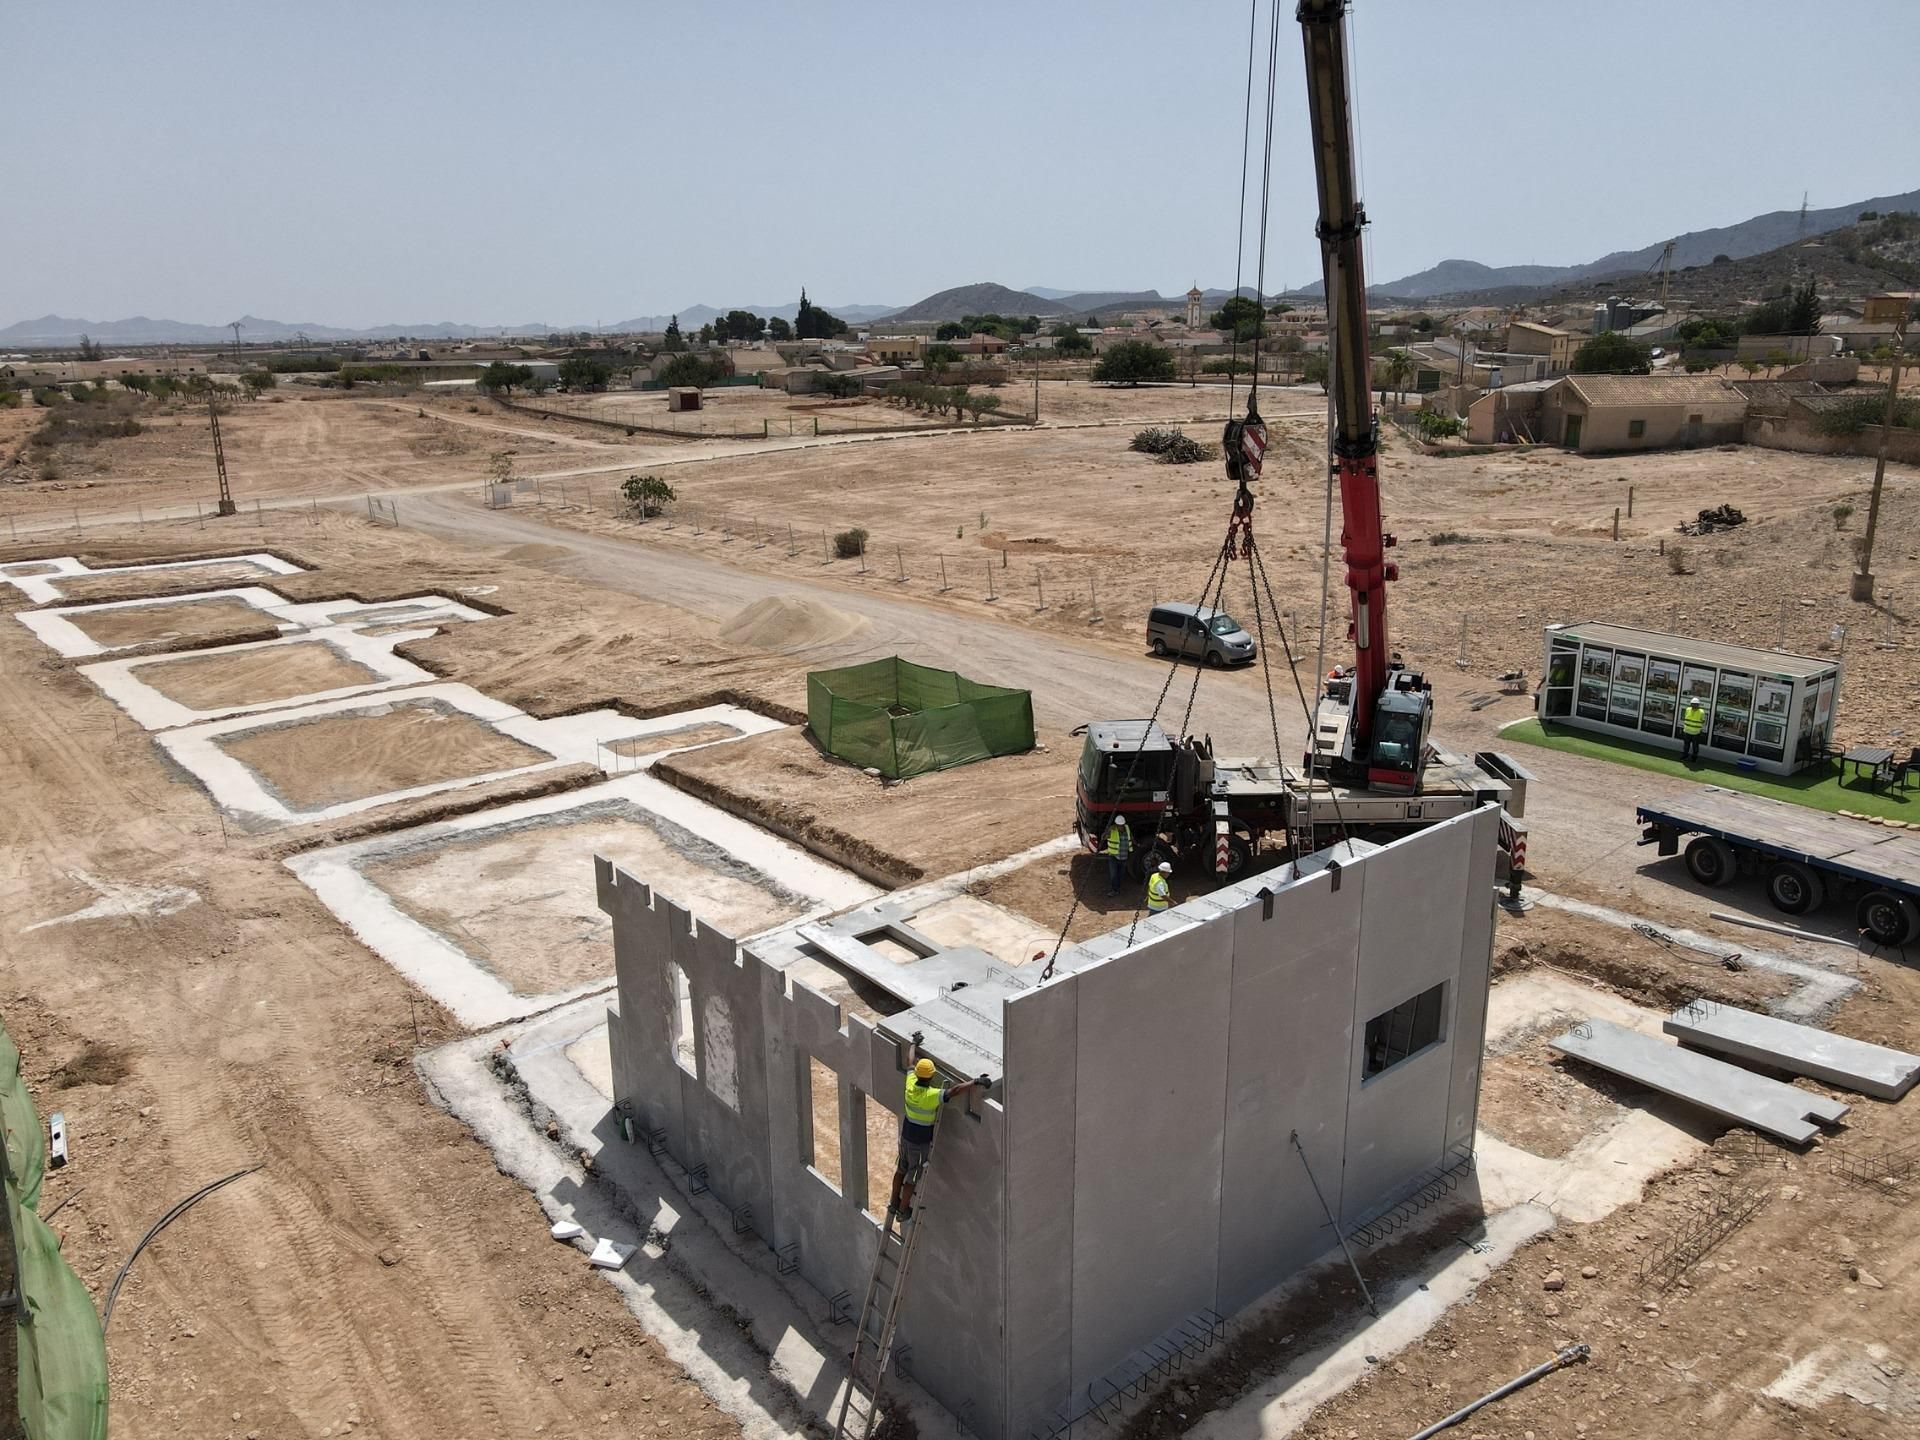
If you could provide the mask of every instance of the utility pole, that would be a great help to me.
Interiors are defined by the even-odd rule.
[[[1888,447],[1897,412],[1899,380],[1906,336],[1906,325],[1904,316],[1894,335],[1894,355],[1891,363],[1881,435],[1879,441],[1865,535],[1861,547],[1858,569],[1852,578],[1850,594],[1854,601],[1873,604],[1875,580],[1871,570],[1872,552],[1880,509]]]
[[[209,413],[218,481],[218,498],[216,514],[223,517],[237,515],[237,508],[231,494],[218,418],[216,393],[210,386],[208,392]]]

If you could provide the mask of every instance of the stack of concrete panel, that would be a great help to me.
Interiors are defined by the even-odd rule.
[[[1592,1019],[1550,1042],[1555,1050],[1705,1110],[1724,1119],[1796,1144],[1808,1144],[1823,1124],[1837,1123],[1852,1107],[1716,1060],[1605,1020]]]
[[[1827,1031],[1728,1006],[1698,1001],[1678,1010],[1662,1024],[1665,1032],[1690,1048],[1715,1052],[1794,1074],[1804,1075],[1873,1098],[1890,1101],[1901,1099],[1920,1079],[1920,1056],[1834,1034]]]

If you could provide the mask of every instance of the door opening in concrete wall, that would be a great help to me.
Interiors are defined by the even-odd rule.
[[[704,1080],[710,1092],[736,1114],[739,1109],[737,1045],[731,1009],[724,995],[714,994],[707,997],[702,1010],[702,1035],[706,1060]]]
[[[891,1182],[898,1161],[899,1119],[876,1098],[855,1089],[853,1095],[856,1113],[864,1129],[865,1143],[865,1211],[877,1220],[884,1217],[891,1193]]]
[[[667,970],[669,982],[668,1015],[675,1061],[688,1074],[698,1076],[693,1026],[692,1002],[689,983],[683,968],[675,962],[667,961]]]
[[[1365,1057],[1363,1079],[1369,1079],[1412,1057],[1440,1040],[1446,987],[1444,981],[1367,1022],[1364,1035]]]
[[[808,1135],[806,1162],[817,1175],[837,1191],[843,1191],[840,1114],[840,1087],[838,1073],[816,1058],[808,1057],[806,1096],[808,1110],[802,1121]]]

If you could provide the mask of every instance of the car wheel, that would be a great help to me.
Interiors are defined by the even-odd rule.
[[[1689,843],[1684,856],[1687,868],[1692,877],[1702,885],[1712,888],[1724,886],[1732,880],[1737,869],[1734,853],[1726,841],[1714,836],[1698,836]]]
[[[1765,879],[1769,899],[1776,909],[1791,915],[1801,915],[1819,908],[1825,898],[1823,881],[1819,874],[1804,864],[1796,861],[1783,861],[1772,868]]]

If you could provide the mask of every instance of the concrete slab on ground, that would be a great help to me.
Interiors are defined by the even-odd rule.
[[[1751,1073],[1600,1019],[1591,1019],[1549,1042],[1555,1050],[1697,1106],[1736,1125],[1743,1125],[1794,1144],[1809,1144],[1823,1124],[1837,1123],[1852,1107]]]
[[[1734,1007],[1710,1002],[1697,1002],[1679,1008],[1664,1022],[1663,1030],[1690,1048],[1714,1052],[1816,1079],[1881,1100],[1898,1100],[1920,1080],[1920,1056]]]

